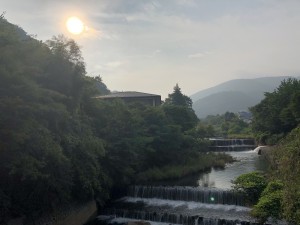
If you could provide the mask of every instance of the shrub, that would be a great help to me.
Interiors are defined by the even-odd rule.
[[[252,215],[258,218],[261,223],[265,223],[269,216],[275,219],[280,219],[282,215],[282,191],[283,185],[281,182],[277,181],[273,181],[268,183],[267,187],[265,189],[262,193],[261,197],[258,202],[254,207],[252,211]]]
[[[245,194],[246,196],[246,202],[251,205],[255,204],[258,200],[261,194],[267,185],[267,183],[265,178],[260,172],[254,171],[256,172],[246,173],[248,174],[243,174],[233,181],[233,187],[235,191],[241,192]]]

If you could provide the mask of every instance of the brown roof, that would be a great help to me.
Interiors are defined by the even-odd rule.
[[[111,94],[100,96],[94,97],[97,98],[127,98],[134,97],[132,98],[137,97],[160,97],[160,95],[151,94],[139,92],[131,91],[127,91],[125,92],[116,92]]]

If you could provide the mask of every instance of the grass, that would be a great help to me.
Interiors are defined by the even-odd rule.
[[[229,155],[222,153],[199,153],[198,157],[191,159],[184,164],[174,165],[169,165],[160,168],[156,167],[147,170],[138,174],[137,177],[137,182],[140,183],[152,181],[170,180],[182,178],[189,175],[206,171],[212,168],[224,168],[227,163],[231,163],[235,160]]]

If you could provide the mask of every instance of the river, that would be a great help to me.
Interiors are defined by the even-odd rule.
[[[226,165],[225,169],[213,169],[203,174],[193,176],[164,185],[152,186],[131,186],[126,196],[118,200],[112,205],[101,211],[98,220],[108,220],[112,223],[119,222],[124,222],[130,220],[144,220],[153,223],[181,224],[188,225],[232,225],[241,224],[245,225],[256,224],[255,219],[251,217],[249,213],[250,209],[245,204],[243,196],[230,190],[231,186],[231,181],[242,174],[257,170],[264,170],[266,165],[261,157],[255,151],[227,152],[237,160],[233,163]]]
[[[248,151],[230,152],[226,152],[237,160],[237,161],[231,164],[226,165],[225,169],[213,169],[206,173],[200,175],[197,181],[197,185],[207,187],[213,187],[225,189],[230,189],[232,184],[231,181],[235,179],[242,174],[248,173],[254,171],[264,171],[267,169],[267,165],[263,157],[257,154],[257,152],[253,150]]]

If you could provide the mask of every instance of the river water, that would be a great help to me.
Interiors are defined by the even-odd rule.
[[[258,170],[265,170],[266,164],[261,156],[254,151],[231,152],[226,152],[235,158],[236,162],[226,165],[225,169],[213,169],[203,174],[193,176],[167,184],[151,186],[133,186],[129,188],[127,195],[123,198],[118,200],[112,205],[103,210],[98,218],[100,220],[108,220],[112,223],[133,220],[138,220],[149,221],[153,224],[158,223],[192,225],[247,225],[256,224],[255,219],[251,217],[249,213],[251,209],[246,206],[244,200],[243,196],[230,190],[232,184],[231,181],[242,174]]]
[[[237,160],[237,161],[231,164],[226,165],[225,169],[213,169],[207,173],[201,174],[197,180],[197,185],[204,187],[213,187],[225,189],[230,189],[232,184],[231,180],[232,181],[242,174],[248,173],[254,171],[264,171],[267,169],[267,165],[263,157],[259,155],[255,150],[249,150],[251,151],[228,152],[226,152]]]

